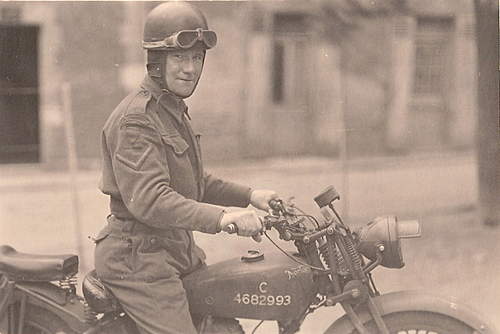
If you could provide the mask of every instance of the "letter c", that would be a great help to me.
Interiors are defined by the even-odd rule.
[[[258,287],[260,292],[263,293],[267,293],[267,287],[268,283],[266,282],[262,282],[258,285],[260,286]]]

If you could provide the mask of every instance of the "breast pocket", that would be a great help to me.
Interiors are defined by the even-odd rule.
[[[187,143],[181,136],[177,135],[162,135],[162,140],[164,143],[175,155],[180,157],[186,155],[187,149],[188,151],[189,146]]]
[[[189,151],[190,147],[184,139],[178,135],[163,135],[162,140],[165,145],[166,154],[170,175],[170,180],[172,188],[186,197],[191,198],[196,195],[197,189],[195,178],[194,170],[189,157]]]

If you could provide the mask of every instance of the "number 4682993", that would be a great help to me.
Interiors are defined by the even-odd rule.
[[[291,304],[291,295],[263,295],[251,294],[243,293],[245,294],[237,293],[233,300],[234,301],[239,304],[249,305],[264,306],[286,306]]]

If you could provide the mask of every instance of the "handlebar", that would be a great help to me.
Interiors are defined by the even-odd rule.
[[[282,201],[280,200],[271,199],[268,204],[271,209],[275,211],[283,211],[284,209]],[[238,232],[238,228],[236,224],[232,223],[228,225],[222,230],[230,234],[234,234]],[[259,218],[263,226],[263,230],[265,221],[264,218],[260,217]]]

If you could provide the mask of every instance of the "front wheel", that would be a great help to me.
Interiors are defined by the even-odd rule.
[[[455,318],[440,314],[431,312],[415,311],[405,311],[384,315],[383,318],[390,334],[472,334],[474,330],[461,321]],[[364,324],[371,334],[378,334],[377,326],[373,320],[372,320]],[[351,334],[358,334],[358,330],[354,330]]]

